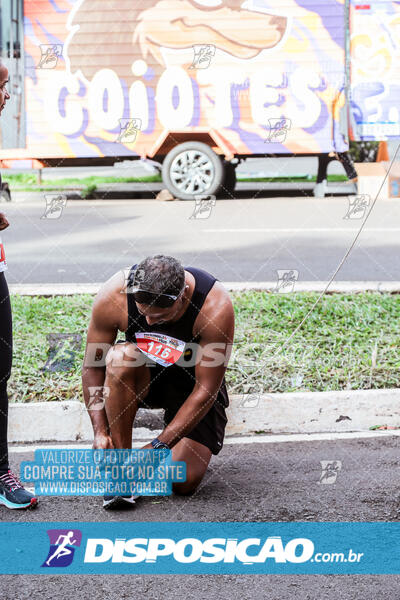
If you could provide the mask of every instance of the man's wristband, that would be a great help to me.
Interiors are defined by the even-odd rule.
[[[168,445],[157,438],[155,438],[155,439],[151,441],[151,444],[154,449],[170,449]]]

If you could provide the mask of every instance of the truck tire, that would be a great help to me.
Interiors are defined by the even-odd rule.
[[[237,165],[227,161],[223,161],[224,173],[224,180],[221,186],[219,193],[219,197],[226,197],[232,199],[235,189],[237,180],[236,173],[236,169]]]
[[[218,192],[224,180],[224,172],[222,160],[207,144],[193,141],[179,144],[168,153],[164,160],[162,168],[162,176],[164,184],[174,197],[184,200],[194,200],[197,196],[216,195]]]

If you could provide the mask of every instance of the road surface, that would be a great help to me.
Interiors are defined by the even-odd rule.
[[[193,497],[141,498],[135,508],[111,512],[103,511],[100,498],[42,498],[37,509],[28,513],[13,511],[12,515],[0,506],[0,520],[12,521],[143,521],[398,521],[400,513],[398,482],[398,437],[389,437],[382,439],[364,439],[271,443],[226,444],[220,454],[213,458],[204,482]],[[1,578],[2,596],[5,600],[29,600],[36,598],[51,600],[98,598],[102,600],[142,598],[152,600],[163,600],[167,598],[256,600],[374,600],[378,597],[394,600],[400,596],[400,576],[374,575],[355,576],[231,575],[214,576],[208,575],[179,576],[175,575],[61,576],[15,576],[8,575]],[[321,473],[320,460],[340,460],[342,466],[335,484],[323,485],[318,483]],[[14,467],[24,460],[33,460],[33,451],[19,452],[11,451],[11,460]]]
[[[2,235],[9,266],[7,277],[10,283],[91,283],[104,281],[114,273],[151,254],[161,253],[176,256],[185,264],[204,268],[223,281],[276,281],[278,269],[295,269],[301,281],[329,280],[348,249],[352,245],[363,222],[359,219],[346,219],[349,203],[347,196],[318,199],[311,197],[262,197],[254,183],[252,188],[234,200],[218,200],[207,219],[192,218],[195,202],[164,202],[150,199],[136,200],[98,200],[94,201],[68,200],[59,219],[42,218],[46,201],[11,203],[3,206],[11,225]],[[377,201],[354,248],[335,279],[343,281],[400,281],[400,199]]]

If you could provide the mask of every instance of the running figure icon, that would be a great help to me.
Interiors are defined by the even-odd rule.
[[[60,535],[55,543],[58,546],[54,553],[48,559],[45,564],[49,566],[51,561],[55,558],[60,558],[67,555],[72,554],[72,550],[66,546],[70,545],[74,545],[78,540],[72,539],[74,535],[74,531],[70,531],[65,535]],[[61,538],[64,541],[60,542]]]

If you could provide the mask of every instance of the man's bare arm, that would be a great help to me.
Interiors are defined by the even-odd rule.
[[[160,440],[172,447],[195,427],[207,413],[215,401],[224,376],[231,352],[234,334],[234,313],[232,304],[227,295],[228,300],[222,303],[217,310],[213,311],[212,318],[205,316],[202,320],[203,324],[198,352],[201,352],[201,360],[197,362],[195,369],[196,382],[193,390],[170,423],[159,436]]]
[[[118,299],[115,295],[115,286],[119,281],[121,274],[115,274],[102,288],[97,295],[93,306],[92,313],[87,335],[87,341],[84,361],[82,371],[82,383],[84,400],[91,420],[94,434],[94,447],[113,447],[109,433],[109,427],[102,394],[91,397],[89,388],[94,387],[104,388],[105,375],[106,371],[105,360],[108,350],[115,341],[118,330],[119,307]]]

